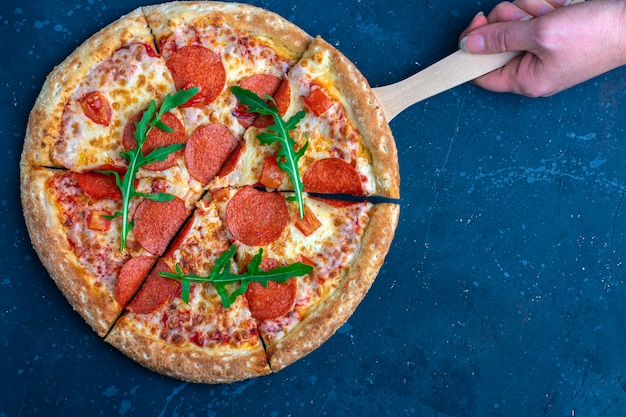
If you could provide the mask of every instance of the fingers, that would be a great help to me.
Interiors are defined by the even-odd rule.
[[[459,38],[460,40],[464,37],[470,32],[478,28],[487,24],[488,22],[483,12],[479,12],[473,19],[470,23],[470,24],[461,34]]]
[[[484,54],[514,51],[521,51],[530,50],[535,46],[532,35],[533,32],[532,21],[525,22],[514,21],[516,22],[500,22],[480,27],[461,39],[460,44],[461,49],[470,53]]]
[[[507,2],[502,2],[497,5],[489,14],[487,18],[488,23],[492,23],[508,21],[518,21],[531,19],[533,16],[523,9],[519,7],[513,3]]]
[[[536,17],[544,15],[551,12],[557,8],[569,5],[573,0],[515,0],[513,3],[518,7],[528,13]]]

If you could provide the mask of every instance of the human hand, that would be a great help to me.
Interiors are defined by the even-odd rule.
[[[535,97],[552,95],[622,65],[626,64],[626,3],[622,0],[595,0],[562,8],[563,0],[517,0],[512,3],[504,2],[497,5],[489,15],[478,14],[461,35],[460,47],[468,52],[480,54],[510,51],[524,51],[502,68],[475,80],[475,84],[492,91],[509,92]]]

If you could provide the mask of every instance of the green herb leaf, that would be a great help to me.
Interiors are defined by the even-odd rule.
[[[246,291],[250,282],[257,282],[266,287],[270,281],[282,283],[293,277],[309,274],[313,271],[313,267],[299,262],[286,266],[280,266],[267,272],[260,269],[263,251],[262,247],[249,263],[247,272],[238,275],[233,273],[231,269],[231,260],[236,252],[236,246],[232,245],[229,250],[223,253],[216,261],[215,266],[206,277],[189,274],[183,274],[180,267],[176,264],[176,273],[162,272],[158,275],[168,278],[176,279],[181,281],[182,289],[181,297],[185,303],[189,303],[190,282],[209,282],[214,285],[224,307],[229,308],[236,299]],[[227,286],[236,283],[241,284],[230,293]]]
[[[159,201],[170,201],[175,197],[164,193],[151,194],[141,193],[135,190],[134,181],[138,171],[141,167],[151,163],[165,160],[169,154],[183,148],[183,144],[175,144],[162,148],[155,149],[145,156],[142,152],[142,148],[150,131],[155,127],[170,133],[171,128],[161,121],[162,115],[174,108],[185,103],[199,91],[197,87],[186,90],[181,90],[172,95],[167,94],[158,110],[156,103],[153,99],[139,121],[135,123],[135,137],[137,144],[136,148],[120,152],[121,156],[128,161],[127,171],[123,178],[117,172],[107,171],[101,171],[116,176],[116,183],[122,194],[122,211],[106,218],[122,217],[122,229],[120,247],[121,252],[125,250],[127,237],[134,224],[129,218],[129,210],[130,202],[133,197],[141,197]]]
[[[298,161],[303,155],[308,147],[308,138],[303,146],[296,152],[294,149],[296,143],[291,137],[289,132],[295,129],[297,125],[305,116],[305,112],[301,111],[292,116],[288,121],[285,121],[278,112],[276,104],[272,97],[266,95],[265,98],[275,105],[273,107],[253,92],[244,89],[238,86],[233,86],[229,89],[238,98],[240,103],[249,107],[248,112],[272,116],[275,124],[268,126],[267,131],[260,133],[257,137],[262,144],[269,145],[278,141],[281,147],[277,154],[277,162],[280,169],[288,174],[294,187],[295,199],[298,203],[300,219],[304,217],[303,184],[301,180],[298,168]]]

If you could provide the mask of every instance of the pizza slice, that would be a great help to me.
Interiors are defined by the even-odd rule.
[[[104,335],[137,290],[159,256],[190,213],[190,209],[179,196],[168,202],[160,202],[138,199],[133,199],[128,209],[131,218],[135,220],[134,226],[128,236],[125,251],[120,250],[121,230],[121,218],[112,216],[122,209],[121,193],[115,182],[115,177],[96,172],[79,173],[71,171],[52,170],[39,167],[22,167],[22,201],[26,222],[35,250],[57,284],[72,306],[99,335]],[[152,182],[148,179],[135,180],[135,187],[140,191],[151,192],[155,189],[168,189],[162,184]]]
[[[305,216],[300,218],[298,205],[281,192],[265,192],[249,186],[239,189],[223,189],[213,192],[213,198],[226,227],[227,233],[237,246],[237,266],[243,269],[260,249],[264,250],[261,267],[269,269],[298,262],[310,265],[314,268],[312,273],[292,279],[284,283],[268,283],[267,287],[254,283],[248,287],[245,296],[252,315],[257,321],[272,370],[277,371],[312,351],[332,335],[351,315],[374,281],[392,241],[399,214],[399,206],[387,203],[375,204],[365,201],[350,202],[304,196]]]
[[[290,133],[296,151],[305,149],[298,163],[299,174],[304,184],[304,190],[313,193],[362,195],[395,198],[399,197],[399,170],[397,162],[397,152],[392,134],[374,95],[365,79],[351,63],[336,49],[319,37],[314,39],[303,56],[289,71],[285,80],[273,96],[277,111],[286,121],[300,114],[298,123]],[[248,129],[242,149],[233,155],[232,159],[214,181],[210,188],[235,187],[259,184],[272,189],[285,190],[294,190],[294,185],[287,174],[280,170],[277,162],[279,146],[262,144],[258,138],[271,122],[263,119]]]
[[[143,365],[158,372],[188,381],[206,383],[225,383],[267,374],[270,370],[255,320],[251,316],[243,297],[238,297],[226,309],[213,283],[191,283],[187,303],[181,297],[182,286],[179,281],[161,276],[162,272],[189,274],[200,276],[208,275],[215,266],[216,259],[229,249],[229,241],[215,205],[203,199],[198,204],[194,213],[172,245],[158,262],[138,294],[129,304],[126,311],[105,339],[127,355]]]
[[[262,94],[273,94],[287,71],[303,53],[311,38],[306,33],[281,17],[270,12],[246,4],[210,2],[184,3],[173,2],[145,7],[144,11],[163,58],[178,90],[196,86],[200,91],[182,110],[185,124],[191,132],[207,124],[219,124],[225,126],[236,138],[241,139],[245,130],[249,126],[250,116],[244,111],[240,111],[236,100],[228,88],[233,85],[243,85]]]

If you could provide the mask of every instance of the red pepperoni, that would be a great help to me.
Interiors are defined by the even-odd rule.
[[[187,89],[194,87],[198,87],[199,91],[195,96],[181,107],[203,107],[211,103],[217,98],[224,88],[226,81],[226,73],[220,57],[212,51],[201,46],[195,45],[179,48],[167,59],[166,64],[172,75],[175,85],[178,90]]]
[[[360,175],[353,166],[339,158],[329,158],[315,161],[308,169],[303,177],[303,183],[306,191],[316,193],[340,194],[363,195],[362,183]]]
[[[273,98],[276,103],[277,108],[279,115],[284,116],[289,107],[291,98],[291,90],[289,82],[286,78],[280,85]],[[264,128],[274,124],[274,118],[268,115],[259,116],[254,122],[253,126],[260,128]]]
[[[292,278],[284,283],[278,283],[270,280],[266,289],[262,284],[255,282],[250,283],[245,295],[252,316],[258,320],[274,319],[282,316],[289,312],[293,307],[295,302],[297,290],[297,285],[296,280]]]
[[[116,299],[121,306],[125,306],[130,301],[132,297],[137,291],[148,274],[154,263],[155,258],[148,256],[141,256],[137,257],[131,258],[124,263],[118,275],[118,280],[116,290]]]
[[[237,164],[244,148],[243,143],[239,142],[235,150],[231,153],[218,174],[218,176],[223,177],[229,174],[233,171]]]
[[[149,252],[155,255],[160,255],[166,250],[167,246],[187,217],[190,213],[184,202],[177,197],[172,200],[167,202],[161,202],[147,199],[141,202],[138,206],[133,217],[134,222],[133,233],[136,239],[141,246]]]
[[[165,258],[171,257],[174,253],[180,246],[185,239],[187,235],[192,228],[194,223],[193,217],[186,222],[182,229],[178,232],[176,236],[172,242],[169,246],[166,253],[162,256]]]
[[[138,314],[148,314],[153,312],[166,303],[171,301],[176,297],[180,296],[182,287],[179,281],[172,279],[159,276],[159,272],[172,272],[170,268],[163,261],[159,260],[135,298],[126,307],[128,311]]]
[[[170,132],[166,132],[156,127],[152,128],[147,136],[147,140],[143,143],[142,154],[145,156],[155,149],[165,147],[174,144],[185,143],[187,140],[185,130],[179,119],[173,114],[168,112],[162,115],[161,120],[174,131]],[[137,144],[135,137],[136,128],[135,123],[141,120],[143,112],[139,112],[130,119],[125,127],[123,134],[123,145],[126,150],[135,148]],[[145,165],[144,168],[156,171],[167,169],[174,165],[176,159],[184,152],[181,150],[169,154],[166,160]]]
[[[73,172],[71,174],[86,195],[97,200],[105,199],[122,200],[122,195],[120,190],[117,186],[115,176],[96,172],[87,172],[81,173]]]
[[[219,124],[212,124],[198,128],[190,137],[187,143],[184,154],[187,168],[192,177],[203,184],[208,184],[218,173],[233,151],[237,148],[239,141],[234,137],[226,126]]]
[[[241,82],[239,86],[242,88],[253,92],[263,99],[266,95],[273,96],[281,84],[281,80],[279,77],[269,74],[257,74],[247,78]],[[238,119],[239,122],[243,127],[248,128],[254,124],[255,119],[259,116],[258,113],[248,113],[247,111],[248,107],[244,105],[238,105],[235,109],[233,113]]]
[[[106,97],[98,91],[91,91],[93,92],[86,93],[79,101],[84,114],[95,123],[105,126],[108,126],[111,120],[112,113],[110,105]]]
[[[227,227],[235,238],[246,245],[255,246],[267,245],[280,237],[288,222],[289,216],[288,208],[284,197],[279,193],[271,193],[259,191],[249,186],[241,189],[235,194],[229,202],[226,209],[226,219]]]

